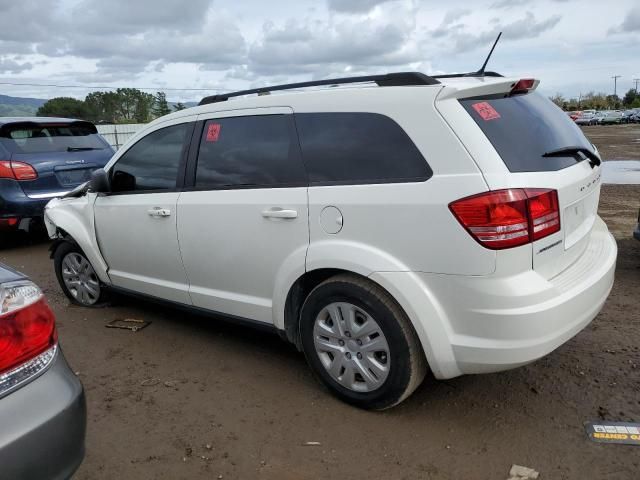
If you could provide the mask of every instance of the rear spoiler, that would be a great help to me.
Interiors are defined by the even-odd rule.
[[[40,122],[29,121],[13,122],[1,125],[0,126],[0,137],[8,138],[11,131],[23,129],[28,129],[48,127],[79,127],[87,129],[92,134],[97,134],[98,132],[96,126],[91,122],[79,120],[67,122],[62,121]]]
[[[493,96],[502,97],[525,94],[534,91],[538,86],[540,82],[538,79],[530,78],[479,77],[450,77],[453,81],[447,82],[442,82],[444,87],[438,95],[439,100],[452,98],[456,99]]]

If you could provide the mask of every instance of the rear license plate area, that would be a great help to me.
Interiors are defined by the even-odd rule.
[[[565,208],[564,213],[564,223],[563,228],[565,232],[565,249],[569,249],[580,241],[591,229],[595,220],[599,195],[599,190],[597,189],[588,195],[577,201]]]
[[[57,178],[61,185],[67,186],[78,185],[85,182],[90,180],[91,176],[92,169],[88,169],[79,169],[59,170],[55,172]]]

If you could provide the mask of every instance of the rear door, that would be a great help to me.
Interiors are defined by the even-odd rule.
[[[2,130],[1,144],[10,152],[10,161],[23,163],[31,166],[35,173],[34,178],[20,181],[21,186],[25,194],[32,198],[49,198],[62,195],[88,180],[92,171],[105,165],[113,154],[113,150],[105,140],[96,133],[95,126],[87,122],[61,123],[43,123],[26,122],[5,125]]]
[[[165,123],[143,137],[122,154],[109,169],[112,193],[98,196],[94,205],[96,234],[100,250],[109,268],[108,273],[115,286],[185,304],[190,304],[187,278],[180,254],[176,228],[177,219],[176,206],[184,174],[184,167],[193,125],[187,116],[179,119],[179,123]]]
[[[276,286],[291,282],[304,272],[305,257],[309,241],[306,174],[301,160],[291,110],[283,107],[200,114],[197,129],[201,136],[189,164],[191,188],[185,189],[178,202],[178,235],[182,255],[190,283],[190,294],[195,306],[268,323],[273,323],[273,299]]]
[[[532,243],[533,268],[548,278],[562,271],[577,259],[585,249],[596,218],[600,191],[600,169],[584,155],[576,152],[552,156],[544,155],[550,152],[568,147],[578,147],[597,154],[595,148],[564,112],[543,96],[534,92],[524,94],[512,95],[502,94],[479,95],[459,100],[459,104],[483,133],[484,143],[477,138],[468,142],[474,157],[479,163],[490,189],[495,190],[505,188],[540,188],[557,190],[561,217],[561,231]],[[468,124],[456,123],[460,130],[461,137],[465,136],[463,128],[473,128]]]

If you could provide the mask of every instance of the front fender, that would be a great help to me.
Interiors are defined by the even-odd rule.
[[[96,194],[90,193],[84,196],[75,198],[53,199],[46,205],[44,217],[47,231],[51,239],[59,239],[61,230],[70,236],[84,252],[101,281],[107,284],[111,283],[107,272],[108,266],[101,256],[96,237],[93,210]]]

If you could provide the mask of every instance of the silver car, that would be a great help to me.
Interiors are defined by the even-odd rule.
[[[40,289],[23,275],[0,264],[0,479],[69,479],[83,460],[86,423],[86,408],[83,387],[66,362],[58,345],[54,314],[49,307]]]

